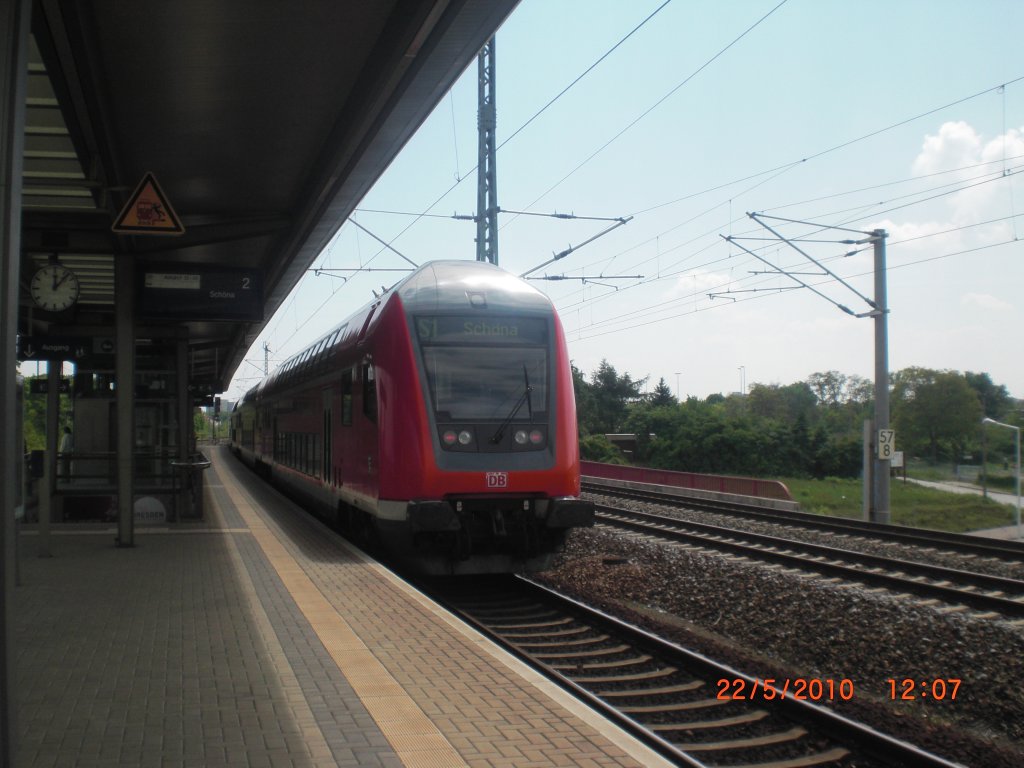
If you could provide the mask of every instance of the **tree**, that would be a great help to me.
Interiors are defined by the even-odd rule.
[[[964,376],[967,382],[977,394],[981,403],[984,416],[998,420],[1008,411],[1013,401],[1005,385],[996,386],[988,373],[980,373],[966,372]]]
[[[642,399],[642,390],[647,378],[633,381],[628,373],[619,377],[614,367],[603,359],[598,369],[592,375],[591,392],[593,396],[594,420],[594,430],[601,433],[616,433],[621,429],[626,417],[628,404]]]
[[[868,405],[873,403],[874,399],[874,383],[870,380],[864,378],[858,375],[852,375],[847,378],[845,394],[847,403],[851,404]]]
[[[967,444],[977,433],[982,411],[981,401],[964,376],[954,371],[942,371],[913,367],[898,372],[894,375],[893,400],[894,424],[900,435],[901,442],[909,447],[927,448],[932,463],[937,463],[942,449],[948,447],[949,458],[956,462],[963,456]]]
[[[584,437],[596,431],[594,427],[594,418],[596,410],[591,385],[587,382],[584,374],[571,362],[571,368],[576,405],[579,436]]]
[[[843,402],[847,376],[837,371],[831,370],[826,372],[817,372],[808,377],[807,383],[817,398],[818,403],[828,406],[838,406]]]
[[[663,378],[660,378],[658,383],[649,397],[649,401],[651,405],[656,407],[661,406],[668,406],[675,405],[677,401],[676,397],[672,395],[671,390]]]
[[[757,416],[789,423],[795,422],[801,415],[807,420],[813,415],[817,399],[810,386],[804,382],[799,382],[784,386],[775,384],[765,385],[756,383],[751,385],[747,399],[751,413]]]
[[[30,451],[44,449],[46,445],[46,424],[47,394],[30,394],[31,383],[32,379],[47,381],[47,375],[33,377],[25,377],[24,382],[23,411],[23,433],[24,441]],[[59,398],[58,434],[63,426],[72,423],[72,402],[69,395],[61,394]]]
[[[580,444],[581,458],[585,460],[611,464],[625,465],[629,463],[618,448],[603,435],[595,434],[582,438]]]

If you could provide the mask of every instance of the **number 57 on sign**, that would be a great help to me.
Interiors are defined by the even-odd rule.
[[[894,458],[895,450],[895,430],[884,429],[878,431],[877,450],[878,458],[882,460],[890,460]]]

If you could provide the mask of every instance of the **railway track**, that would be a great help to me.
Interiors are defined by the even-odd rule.
[[[741,765],[751,768],[812,768],[816,766],[949,768],[955,764],[844,717],[812,702],[853,698],[853,681],[806,681],[801,692],[786,680],[767,685],[717,661],[687,650],[527,580],[509,577],[485,580],[435,582],[424,589],[460,617],[619,724],[678,765],[695,767]]]
[[[986,539],[963,534],[862,521],[845,518],[833,518],[811,513],[760,507],[755,505],[689,497],[670,492],[618,487],[586,478],[581,486],[584,492],[695,510],[708,511],[720,514],[777,524],[830,532],[834,534],[908,544],[917,547],[958,553],[972,557],[987,557],[1014,562],[1024,560],[1024,542]]]
[[[773,562],[838,578],[916,595],[927,600],[938,600],[953,606],[960,605],[1017,619],[1024,618],[1024,581],[866,554],[843,549],[690,521],[667,516],[597,504],[597,522],[647,535],[717,550],[723,550],[759,560]]]

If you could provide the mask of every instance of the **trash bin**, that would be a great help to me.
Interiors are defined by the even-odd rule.
[[[180,491],[185,502],[178,506],[181,519],[199,520],[203,518],[203,490],[204,480],[203,471],[211,466],[211,462],[201,453],[194,453],[185,461],[171,461],[171,466],[177,470],[180,478]]]

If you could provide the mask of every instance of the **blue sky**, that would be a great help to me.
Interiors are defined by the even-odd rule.
[[[1018,1],[800,0],[668,2],[537,0],[523,0],[496,36],[498,151],[498,201],[503,210],[633,219],[538,273],[594,279],[533,283],[552,297],[568,333],[570,358],[588,375],[606,358],[619,372],[666,382],[683,396],[737,391],[741,383],[788,384],[827,369],[873,378],[873,321],[854,318],[782,275],[752,274],[769,268],[721,236],[770,237],[745,214],[751,211],[827,225],[888,232],[889,366],[985,371],[1017,397],[1024,397],[1021,294],[1024,277],[1024,61],[1019,54],[1024,4]],[[475,224],[450,218],[476,212],[476,67],[474,63],[367,196],[354,219],[415,262],[474,257]],[[270,323],[243,363],[227,397],[239,396],[262,375],[264,340],[271,348],[271,369],[372,298],[371,291],[399,280],[399,272],[363,272],[348,281],[310,273]],[[499,264],[520,274],[604,230],[607,222],[500,214]],[[317,264],[334,268],[402,269],[408,264],[351,223],[344,224]],[[802,246],[862,294],[873,295],[871,249],[844,257],[850,246],[818,242]],[[815,267],[782,242],[741,240],[778,267],[809,273]],[[801,276],[822,293],[858,312],[869,309],[856,294],[826,276]],[[653,13],[653,17],[559,98],[558,94]],[[806,236],[816,228],[784,223],[780,231],[790,237]],[[639,279],[603,279],[610,275],[644,275]],[[816,239],[850,236],[820,231]]]

